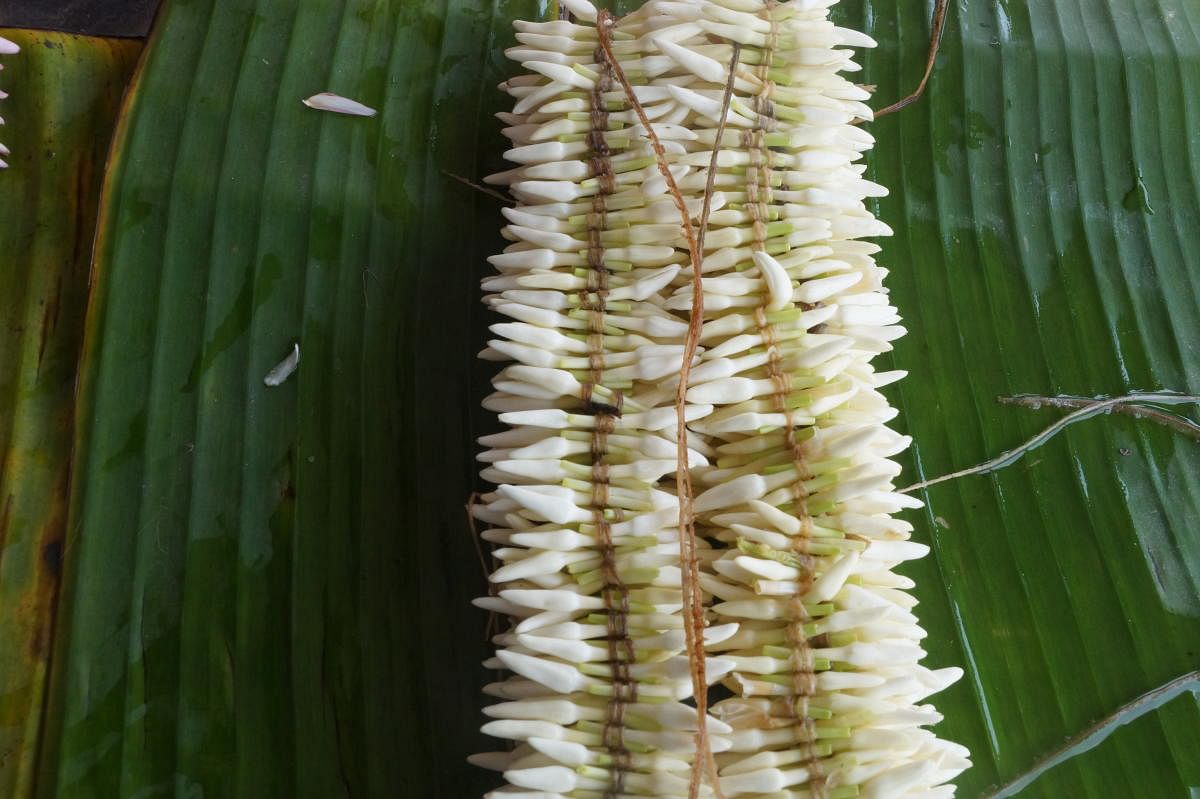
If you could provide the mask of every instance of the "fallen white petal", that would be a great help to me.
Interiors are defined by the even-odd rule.
[[[281,385],[292,373],[296,371],[300,361],[300,349],[298,343],[294,343],[292,351],[283,360],[270,370],[264,378],[264,384],[269,387],[275,387]]]
[[[375,109],[353,100],[329,92],[324,92],[312,96],[302,101],[309,107],[314,109],[356,116],[372,117],[377,113]]]

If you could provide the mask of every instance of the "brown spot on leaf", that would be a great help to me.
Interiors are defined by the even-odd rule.
[[[92,192],[93,174],[93,161],[103,163],[103,153],[94,153],[92,158],[81,158],[76,161],[75,180],[75,194],[73,200],[73,207],[77,220],[73,232],[71,270],[90,269],[89,247],[94,221],[89,213],[89,198]]]
[[[6,497],[2,510],[0,510],[0,554],[3,553],[10,523],[12,507],[14,497],[11,494]]]
[[[49,341],[53,332],[54,324],[54,319],[57,313],[56,303],[52,300],[51,304],[43,304],[43,310],[41,322],[39,330],[39,343],[37,365],[36,373],[40,376],[40,370]]]
[[[61,579],[63,560],[63,543],[61,539],[56,539],[46,543],[42,549],[42,562],[46,571],[56,580]]]

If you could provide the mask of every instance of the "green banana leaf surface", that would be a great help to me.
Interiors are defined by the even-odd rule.
[[[555,13],[536,2],[168,0],[122,117],[102,207],[82,359],[63,592],[37,791],[51,797],[468,797],[497,780],[464,764],[465,754],[496,746],[478,735],[486,620],[468,601],[486,590],[483,564],[462,507],[476,485],[473,437],[495,426],[479,409],[487,373],[473,361],[489,320],[477,302],[485,255],[500,250],[498,200],[468,185],[503,167],[497,120],[511,20]],[[913,482],[965,468],[1020,445],[1067,411],[997,403],[998,396],[1200,391],[1200,8],[1186,0],[959,0],[953,4],[929,93],[916,105],[869,125],[878,140],[869,170],[893,192],[876,210],[896,230],[880,258],[909,331],[889,359],[910,376],[892,391],[902,429],[916,438],[905,471]],[[963,665],[966,678],[935,700],[946,718],[939,732],[971,747],[977,765],[961,777],[959,796],[1193,798],[1200,789],[1200,521],[1200,460],[1192,405],[1170,405],[1158,419],[1115,414],[1081,420],[1002,469],[934,485],[913,520],[934,554],[913,568],[931,665]],[[844,0],[837,17],[880,40],[860,74],[883,105],[911,91],[924,69],[932,4],[924,0]],[[379,109],[371,119],[323,115],[300,100],[330,90]],[[298,345],[299,367],[278,387],[263,378]]]
[[[117,108],[141,46],[139,42],[1,29],[0,34],[22,47],[20,55],[6,57],[0,85],[9,95],[0,105],[5,121],[0,137],[11,153],[3,158],[10,166],[0,172],[0,579],[0,797],[27,797],[32,789],[64,553],[75,381],[87,296],[88,274],[100,187]]]
[[[467,602],[483,588],[483,570],[463,512],[473,473],[470,423],[478,266],[498,235],[475,238],[475,192],[441,173],[475,174],[480,104],[496,105],[494,28],[533,7],[494,14],[465,2],[449,7],[413,3],[255,2],[171,2],[163,9],[123,117],[96,250],[95,281],[83,356],[68,577],[39,788],[48,796],[104,798],[160,795],[273,797],[466,796],[487,778],[462,762],[466,752],[485,745],[476,731],[485,620]],[[380,111],[371,119],[334,116],[304,106],[301,99],[325,90],[356,98]],[[298,345],[300,367],[278,387],[264,385],[264,377]]]
[[[954,3],[932,86],[926,100],[872,126],[879,143],[871,158],[873,178],[893,189],[877,211],[897,231],[883,252],[893,295],[911,333],[896,345],[893,363],[911,373],[893,392],[903,428],[914,437],[912,482],[969,467],[1018,446],[1066,412],[997,404],[997,397],[1023,394],[1096,396],[1163,390],[1195,395],[1200,387],[1200,255],[1194,245],[1200,237],[1200,7],[1186,1],[1030,0]],[[935,553],[913,570],[931,660],[963,665],[968,675],[935,702],[946,717],[940,733],[971,747],[976,765],[960,779],[960,796],[1083,797],[1190,797],[1200,790],[1200,728],[1195,671],[1200,663],[1200,447],[1195,437],[1143,419],[1114,415],[1080,421],[998,473],[960,478],[928,489],[919,526]],[[864,59],[864,75],[884,98],[900,97],[919,79],[927,32],[925,2],[869,3],[845,16],[880,40],[881,48]],[[1171,682],[1177,687],[1114,716],[1115,711]],[[1195,418],[1195,405],[1174,407]]]

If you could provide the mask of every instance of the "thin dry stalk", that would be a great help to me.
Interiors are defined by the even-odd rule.
[[[1058,420],[1022,444],[989,460],[971,467],[917,483],[900,489],[898,493],[908,493],[966,476],[989,473],[1014,463],[1029,451],[1039,446],[1073,423],[1133,403],[1155,402],[1167,404],[1179,404],[1200,402],[1200,396],[1183,395],[1171,393],[1144,393],[1125,395],[1113,398],[1092,400]]]
[[[472,510],[479,500],[479,492],[473,491],[467,499],[464,507],[468,523],[469,533],[478,557],[484,579],[490,595],[495,595],[495,585],[489,580],[489,569],[478,532]],[[484,633],[485,643],[499,630],[498,620],[498,614],[494,611],[489,611]]]
[[[1196,441],[1200,441],[1200,425],[1193,420],[1152,407],[1129,402],[1111,406],[1111,412],[1146,419],[1170,428]],[[1020,395],[998,397],[997,401],[1003,404],[1015,405],[1035,409],[1042,407],[1073,408],[1083,408],[1092,407],[1101,400],[1085,397]]]
[[[900,110],[917,101],[923,95],[931,76],[939,50],[948,11],[949,0],[937,0],[933,16],[931,37],[927,57],[926,67],[922,78],[917,88],[906,97],[874,113],[874,118],[877,119]]]
[[[467,178],[445,170],[441,170],[443,174],[480,192],[500,201],[507,205],[516,205],[513,199],[498,191],[476,183]]]

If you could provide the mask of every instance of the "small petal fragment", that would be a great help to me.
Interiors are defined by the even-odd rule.
[[[376,116],[377,110],[358,102],[332,93],[326,92],[314,95],[304,100],[304,104],[311,108],[348,115],[368,117]]]
[[[270,370],[264,378],[264,384],[269,387],[275,387],[281,385],[298,367],[300,360],[300,349],[298,343],[294,343],[292,351],[283,360]]]

